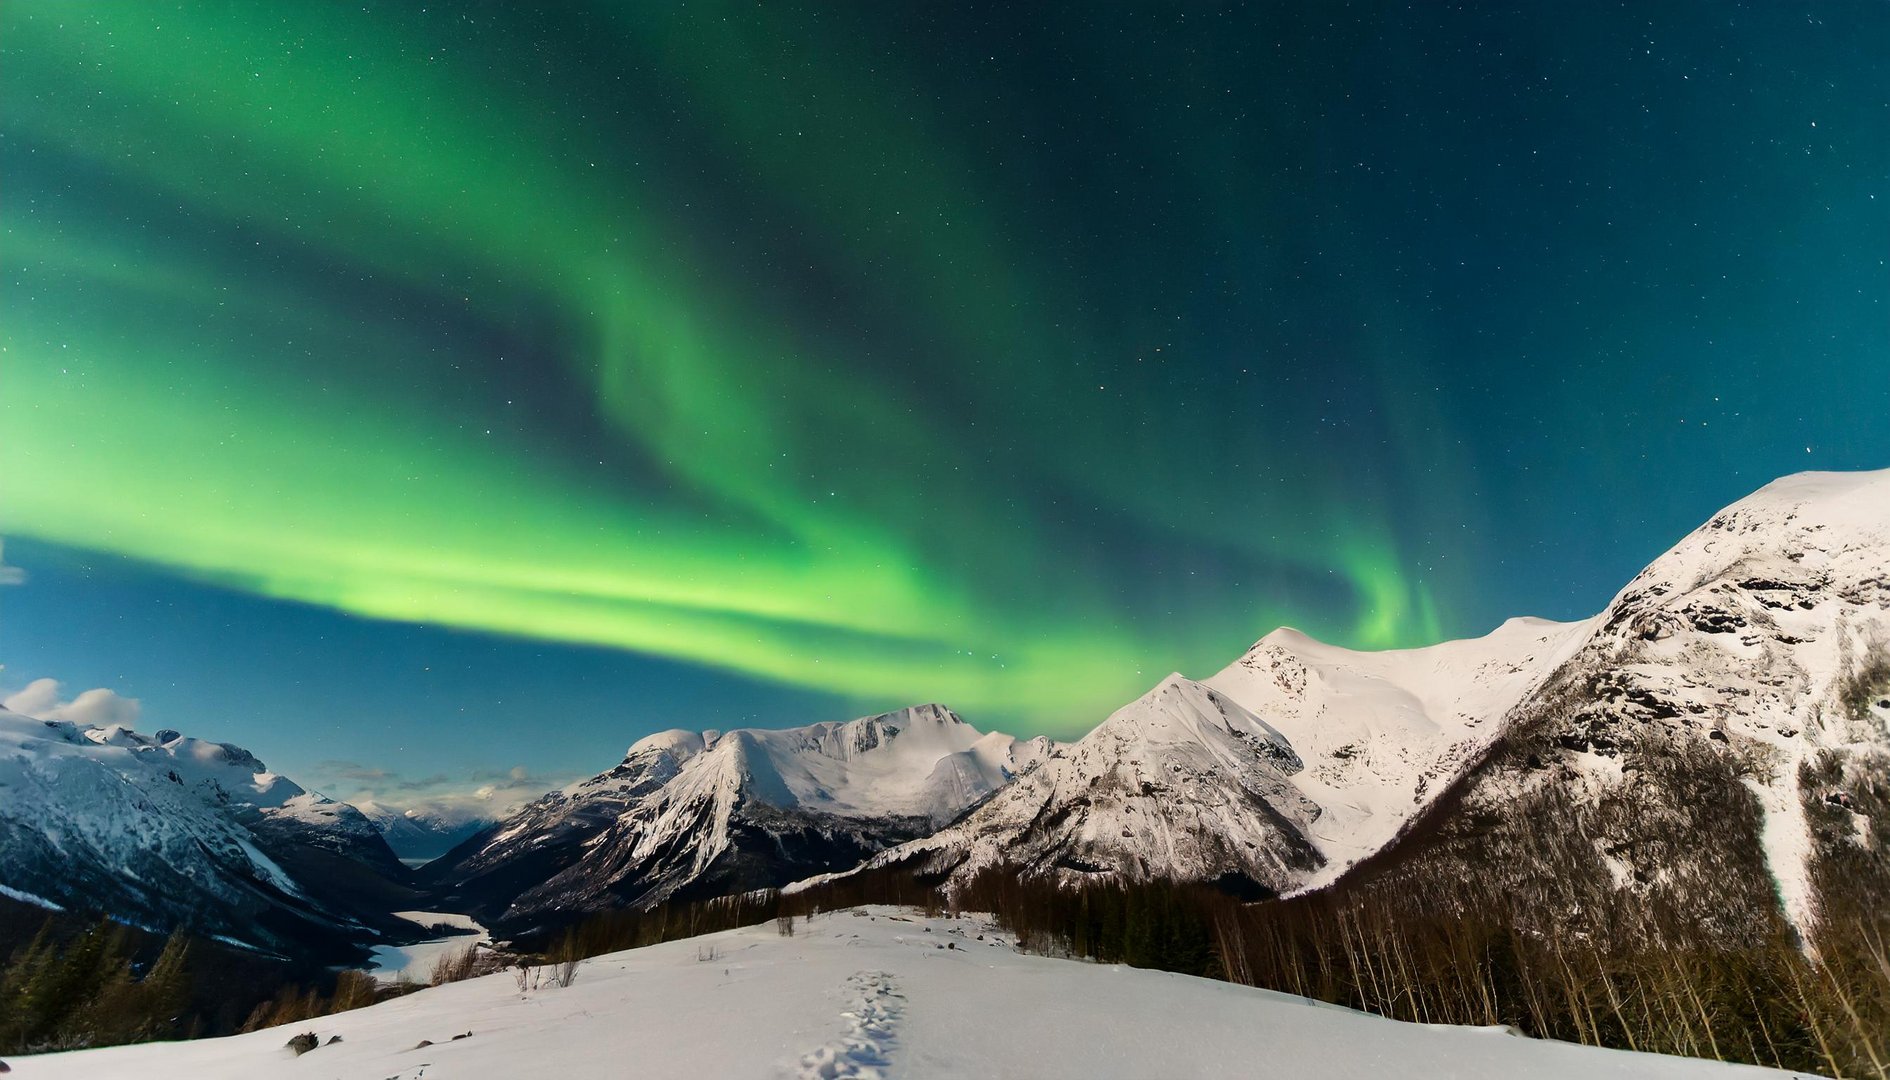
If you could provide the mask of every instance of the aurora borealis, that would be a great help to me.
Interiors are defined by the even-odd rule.
[[[310,762],[461,725],[511,731],[479,707],[522,688],[571,732],[568,749],[498,749],[535,769],[580,768],[654,727],[803,722],[940,699],[986,727],[1078,731],[1170,670],[1206,673],[1282,622],[1349,645],[1382,648],[1483,631],[1508,614],[1585,615],[1685,528],[1775,474],[1890,463],[1890,66],[1890,8],[1660,5],[1638,12],[1435,6],[814,5],[83,3],[12,0],[0,10],[0,210],[6,274],[0,395],[0,528],[30,581],[0,596],[6,679],[105,680],[174,720]],[[254,712],[285,669],[307,681],[267,717]],[[454,672],[444,697],[416,672]]]

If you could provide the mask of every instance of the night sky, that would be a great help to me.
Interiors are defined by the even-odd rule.
[[[1781,473],[1890,464],[1890,3],[1396,5],[856,4],[183,4],[9,0],[0,10],[0,532],[25,581],[0,593],[0,692],[46,677],[141,699],[140,722],[244,743],[280,770],[343,795],[419,798],[490,784],[527,790],[602,768],[649,730],[809,723],[938,699],[983,727],[1074,735],[1172,670],[1207,675],[1280,623],[1354,647],[1408,646],[1485,631],[1512,614],[1581,618],[1710,512]]]

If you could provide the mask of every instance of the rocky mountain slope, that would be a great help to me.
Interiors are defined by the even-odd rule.
[[[647,907],[662,902],[784,884],[807,874],[843,869],[892,844],[929,833],[995,791],[1050,751],[1050,742],[981,733],[941,706],[924,705],[857,720],[790,729],[657,733],[637,742],[617,767],[536,801],[427,868],[427,877],[444,897],[438,903],[496,921],[615,906]]]
[[[1514,712],[1502,741],[1476,766],[1388,872],[1418,880],[1478,872],[1529,908],[1580,913],[1592,932],[1641,933],[1671,923],[1736,938],[1765,935],[1781,915],[1792,929],[1814,939],[1824,916],[1874,909],[1890,882],[1890,471],[1858,474],[1805,474],[1781,479],[1721,512],[1644,570],[1615,598],[1548,684]]]

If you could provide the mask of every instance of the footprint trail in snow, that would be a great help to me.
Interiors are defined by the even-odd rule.
[[[846,985],[852,998],[851,1006],[842,1014],[848,1023],[847,1031],[837,1039],[803,1056],[796,1077],[800,1080],[886,1080],[890,1075],[890,1059],[905,1006],[904,996],[898,992],[893,976],[884,972],[859,972],[847,978]]]

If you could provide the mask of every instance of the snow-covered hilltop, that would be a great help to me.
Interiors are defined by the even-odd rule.
[[[983,799],[1048,753],[1052,743],[980,732],[940,705],[922,705],[872,717],[791,729],[656,733],[634,744],[618,767],[540,799],[427,869],[450,904],[495,918],[654,903],[784,884],[807,874],[848,868],[882,848],[929,832]]]
[[[357,809],[304,789],[267,768],[241,747],[191,738],[167,729],[148,736],[119,725],[102,726],[38,719],[0,708],[0,893],[45,907],[107,912],[123,920],[163,930],[184,924],[268,951],[368,937],[381,902],[404,895],[399,864],[370,822]]]
[[[1484,636],[1415,649],[1360,652],[1325,644],[1297,631],[1283,628],[1266,636],[1236,662],[1207,680],[1207,684],[1267,721],[1294,749],[1306,766],[1292,778],[1295,788],[1320,810],[1305,834],[1325,863],[1298,886],[1322,885],[1389,844],[1406,824],[1452,783],[1502,732],[1506,716],[1580,646],[1594,622],[1562,623],[1517,617]]]
[[[1202,683],[1173,674],[1140,699],[1119,710],[1077,743],[1059,748],[956,825],[878,856],[874,866],[906,865],[929,875],[949,871],[958,882],[982,869],[1004,866],[1074,881],[1105,875],[1192,880],[1222,879],[1236,886],[1275,892],[1317,867],[1322,860],[1303,835],[1318,811],[1290,781],[1304,766],[1286,739],[1258,717]]]
[[[13,1061],[20,1075],[55,1080],[178,1077],[206,1080],[299,1075],[369,1080],[624,1075],[658,1078],[1005,1077],[1058,1078],[1231,1076],[1263,1074],[1352,1080],[1401,1075],[1471,1080],[1785,1077],[1771,1070],[1513,1037],[1501,1029],[1408,1024],[1286,995],[1188,976],[1020,954],[1006,936],[977,918],[927,919],[905,910],[870,908],[835,912],[800,923],[788,938],[768,924],[585,960],[570,987],[550,982],[521,991],[510,972],[429,989],[371,1007],[229,1038],[52,1054]],[[306,1032],[320,1045],[297,1058],[285,1044]]]

